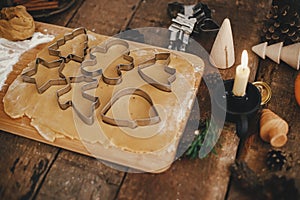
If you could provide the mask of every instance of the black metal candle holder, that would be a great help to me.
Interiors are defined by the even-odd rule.
[[[218,84],[214,91],[214,101],[219,109],[226,112],[226,121],[232,122],[236,123],[236,132],[240,138],[246,138],[248,130],[248,122],[253,119],[257,112],[260,108],[261,102],[261,95],[258,89],[252,83],[248,82],[246,89],[246,93],[243,97],[235,96],[232,92],[233,85],[235,80],[231,79],[223,81],[225,86]]]

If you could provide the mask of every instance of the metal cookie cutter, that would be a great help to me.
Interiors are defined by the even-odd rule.
[[[193,11],[192,17],[196,18],[197,20],[194,30],[195,33],[199,33],[200,31],[207,32],[217,31],[219,30],[219,26],[212,18],[211,11],[209,7],[205,4],[201,3],[197,3],[192,9]]]
[[[95,66],[97,63],[97,59],[95,55],[93,54],[98,53],[106,54],[109,48],[115,45],[121,45],[125,47],[126,48],[125,52],[123,52],[119,55],[123,55],[125,53],[127,53],[128,56],[124,57],[131,62],[132,60],[132,65],[133,65],[133,57],[132,59],[129,55],[129,45],[126,41],[118,39],[111,39],[113,40],[109,40],[102,44],[97,46],[93,47],[90,52],[90,59],[88,60],[84,60],[81,64],[81,73],[87,76],[91,76],[93,77],[104,74],[103,73],[102,68],[92,71],[87,70],[86,68],[90,66]],[[134,66],[129,66],[129,68],[134,68],[132,67]]]
[[[35,62],[35,63],[34,67],[24,72],[21,76],[24,82],[31,83],[35,84],[37,89],[38,93],[43,93],[49,88],[53,85],[63,85],[67,84],[66,78],[65,77],[62,72],[63,69],[65,65],[64,62],[65,61],[61,59],[50,62],[48,62],[44,60],[41,58],[37,58]],[[47,68],[58,68],[58,74],[60,78],[56,79],[52,79],[48,80],[43,84],[40,86],[38,86],[35,78],[32,78],[32,76],[36,74],[38,70],[38,66],[41,65]]]
[[[208,18],[204,19],[201,23],[202,24],[198,23],[200,24],[196,24],[196,26],[195,30],[198,30],[198,26],[200,30],[204,32],[210,32],[217,31],[219,30],[219,26],[214,20],[210,18]]]
[[[67,80],[68,83],[67,86],[61,89],[56,92],[57,97],[57,101],[61,109],[65,110],[70,107],[72,107],[81,120],[87,124],[90,125],[94,123],[94,116],[93,114],[95,109],[99,107],[100,103],[99,98],[86,93],[86,91],[97,88],[98,87],[98,83],[97,79],[94,79],[90,77],[84,76],[81,76],[77,77],[69,77]],[[81,91],[82,97],[92,102],[90,109],[90,114],[86,115],[81,112],[73,102],[72,100],[69,100],[65,102],[60,102],[60,97],[67,93],[71,91],[72,89],[71,83],[79,83],[84,82],[88,83],[86,84],[81,87]]]
[[[127,88],[122,90],[121,90],[114,94],[110,101],[104,106],[101,112],[101,115],[103,122],[107,123],[114,126],[124,127],[128,127],[133,129],[139,126],[146,126],[156,124],[160,122],[161,120],[153,104],[151,97],[144,91],[140,89],[134,88]],[[123,119],[119,119],[113,118],[106,116],[107,112],[109,111],[115,102],[123,96],[125,96],[126,95],[137,95],[143,98],[149,102],[151,106],[153,106],[154,115],[148,118],[142,119],[129,119],[127,120]]]
[[[121,83],[122,79],[122,71],[129,71],[133,69],[134,68],[134,64],[133,61],[134,61],[133,57],[129,56],[128,54],[124,54],[122,58],[129,62],[129,64],[118,64],[116,67],[117,75],[119,76],[111,78],[106,76],[104,72],[102,75],[102,78],[104,82],[110,85],[116,85],[120,83]]]
[[[77,62],[82,62],[84,59],[84,57],[88,48],[88,39],[87,32],[85,28],[81,27],[81,28],[74,29],[72,32],[64,35],[63,38],[58,39],[57,41],[48,47],[48,51],[50,55],[57,56],[63,59],[66,63],[70,61],[71,60],[73,60]],[[64,58],[61,54],[61,52],[59,49],[60,46],[62,46],[68,41],[73,39],[82,34],[84,34],[85,37],[83,51],[84,56],[79,56],[74,54],[70,54],[65,57]]]
[[[192,32],[193,32],[194,26],[197,20],[195,19],[197,18],[189,18],[189,17],[179,13],[175,19],[172,19],[172,23],[169,29],[171,31],[170,36],[170,43],[168,47],[170,49],[178,50],[178,44],[176,44],[177,41],[181,41],[179,47],[180,45],[179,50],[182,51],[186,51],[186,47],[189,43],[189,38]]]
[[[138,68],[138,72],[142,79],[151,85],[162,91],[171,92],[171,83],[175,81],[176,79],[176,69],[168,67],[168,65],[170,61],[170,53],[158,53],[154,55],[156,56],[155,57],[140,64],[139,64]],[[161,83],[147,75],[142,70],[155,64],[158,60],[162,60],[166,61],[162,64],[166,65],[164,67],[164,71],[169,74],[170,74],[170,76],[167,80],[167,83]]]

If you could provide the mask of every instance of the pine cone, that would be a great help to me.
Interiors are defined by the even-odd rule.
[[[288,45],[294,43],[300,42],[300,30],[299,3],[295,0],[289,0],[285,1],[279,0],[274,0],[270,11],[264,24],[262,38],[262,42],[268,42],[269,45],[280,42],[284,42],[284,45]]]
[[[267,153],[267,157],[266,161],[267,165],[270,170],[279,171],[277,170],[282,170],[283,166],[286,165],[287,162],[286,153],[280,150],[271,150]]]

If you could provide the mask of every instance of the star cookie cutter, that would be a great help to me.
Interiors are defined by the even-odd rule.
[[[175,81],[176,79],[176,69],[168,67],[168,65],[170,62],[170,53],[168,53],[162,52],[164,53],[159,53],[155,54],[154,58],[147,60],[146,61],[139,64],[138,68],[138,72],[142,79],[148,83],[149,84],[160,90],[168,92],[171,92],[171,83]],[[160,60],[163,60],[164,70],[166,73],[170,74],[170,76],[167,80],[167,83],[162,83],[152,78],[143,72],[143,69],[150,67]]]
[[[65,77],[62,72],[63,69],[65,65],[64,60],[61,59],[52,61],[53,62],[48,62],[44,60],[41,58],[36,58],[34,67],[22,73],[21,77],[24,82],[35,84],[37,89],[38,93],[43,93],[49,88],[53,85],[63,85],[67,84],[66,78]],[[41,65],[42,65],[47,68],[58,68],[58,73],[60,78],[56,79],[51,79],[46,82],[41,86],[38,86],[35,78],[32,78],[32,76],[36,74],[38,70],[38,66]]]
[[[76,29],[75,29],[70,33],[65,34],[62,38],[59,39],[54,43],[48,47],[48,51],[50,55],[56,56],[59,57],[65,61],[65,63],[70,62],[68,61],[73,60],[80,63],[83,61],[87,51],[88,47],[88,40],[87,31],[85,28],[81,27]],[[73,39],[82,34],[84,34],[85,38],[84,41],[83,54],[84,54],[83,56],[79,56],[75,54],[72,53],[67,55],[68,56],[64,57],[61,54],[61,50],[60,52],[59,47],[65,45],[66,42]]]
[[[107,41],[100,45],[93,47],[90,51],[90,59],[88,60],[84,60],[81,64],[81,73],[85,75],[85,76],[89,76],[94,77],[99,75],[103,75],[103,73],[102,68],[92,71],[87,70],[86,68],[90,66],[94,66],[98,63],[97,60],[96,55],[93,54],[98,53],[105,54],[107,53],[109,48],[116,45],[120,45],[125,47],[127,49],[120,55],[124,54],[123,58],[131,63],[128,65],[120,66],[125,70],[133,68],[133,59],[129,54],[129,45],[126,41],[118,39],[112,39]],[[110,83],[112,84],[120,82],[121,77],[115,78],[117,79],[111,78],[113,79],[105,77],[103,81],[108,81],[105,83]],[[118,74],[119,76],[119,72],[117,72]]]
[[[133,129],[139,126],[144,126],[153,125],[159,123],[161,120],[158,114],[158,113],[153,105],[153,102],[150,96],[144,91],[140,89],[134,88],[126,88],[119,91],[113,95],[111,99],[103,108],[101,112],[102,121],[108,124],[115,126],[124,127],[128,127],[132,129]],[[150,103],[151,106],[153,107],[154,115],[149,117],[150,118],[138,119],[134,119],[130,120],[118,119],[106,116],[107,113],[111,108],[116,101],[122,97],[127,95],[137,95],[143,98]]]
[[[91,126],[94,122],[94,110],[98,108],[100,104],[99,98],[86,93],[86,91],[97,88],[98,86],[98,80],[90,77],[84,76],[80,76],[78,77],[69,77],[67,80],[68,83],[67,86],[61,89],[57,90],[56,94],[57,98],[57,103],[58,101],[59,106],[62,110],[66,110],[67,108],[72,107],[77,115],[78,115],[83,122]],[[89,115],[86,115],[80,112],[80,111],[71,99],[65,102],[60,102],[60,97],[67,93],[71,91],[72,89],[71,83],[78,83],[82,82],[85,82],[88,84],[83,85],[81,88],[81,93],[82,97],[92,102],[90,109]]]

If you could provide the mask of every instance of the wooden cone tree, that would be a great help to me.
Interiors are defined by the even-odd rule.
[[[267,46],[267,42],[263,42],[265,43],[262,43],[252,47],[252,51],[262,58],[263,59],[265,59],[266,48]]]
[[[263,43],[259,44],[252,47],[252,51],[262,58],[263,60],[266,57],[270,58],[270,59],[279,64],[281,60],[288,64],[290,66],[297,70],[299,70],[300,60],[300,43],[297,43],[283,47],[283,42],[281,42],[268,46],[267,45],[267,41]]]
[[[216,67],[221,69],[225,69],[229,68],[234,64],[235,60],[234,48],[232,32],[230,21],[227,17],[223,22],[217,35],[212,48],[210,55],[210,61],[212,65]]]
[[[299,70],[300,54],[300,43],[294,43],[296,44],[289,45],[282,48],[280,59],[289,65],[297,70]]]

